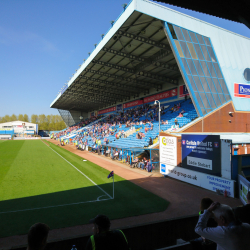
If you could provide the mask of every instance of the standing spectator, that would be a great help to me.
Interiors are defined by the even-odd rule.
[[[190,241],[193,248],[193,250],[197,250],[202,248],[202,245],[207,244],[211,244],[212,242],[208,240],[207,241],[204,237],[200,237]],[[206,197],[202,199],[200,205],[200,210],[199,215],[203,214],[205,209],[208,209],[213,202],[213,200],[207,197]],[[217,225],[217,224],[213,218],[209,218],[208,222],[207,223],[207,227],[216,227]]]
[[[45,247],[47,243],[48,234],[49,232],[49,228],[46,224],[40,223],[36,223],[29,229],[28,236],[28,245],[27,250],[43,250]]]
[[[90,220],[90,223],[93,223],[93,231],[94,235],[91,236],[87,243],[85,250],[93,250],[91,249],[100,250],[107,250],[105,249],[114,250],[128,250],[130,249],[125,234],[120,230],[110,230],[110,221],[108,217],[104,215],[97,215],[94,219]]]
[[[244,250],[249,249],[250,225],[246,223],[242,223],[236,220],[232,208],[228,206],[223,204],[219,204],[218,202],[213,202],[210,207],[206,210],[204,210],[204,214],[200,215],[199,220],[195,228],[195,232],[205,238],[217,243],[217,250],[222,250],[226,249],[235,250]],[[212,213],[218,225],[217,227],[207,227],[207,223]]]
[[[122,154],[123,156],[122,148],[119,153],[119,159],[122,160]]]
[[[250,224],[250,191],[249,191],[246,196],[247,200],[247,204],[241,207],[237,207],[234,211],[236,218],[237,219],[241,221],[242,222]]]

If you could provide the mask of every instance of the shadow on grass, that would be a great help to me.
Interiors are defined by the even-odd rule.
[[[106,193],[113,197],[113,184],[111,179],[110,183],[97,186],[93,186],[70,190],[22,198],[10,200],[0,201],[0,219],[1,223],[0,232],[0,237],[4,237],[21,234],[26,234],[31,225],[37,222],[42,222],[48,224],[51,229],[67,227],[78,225],[87,224],[90,218],[94,217],[98,214],[106,214],[111,219],[116,219],[163,211],[167,208],[169,202],[146,190],[126,180],[115,182],[115,199],[111,199]],[[99,196],[99,202],[97,200]]]

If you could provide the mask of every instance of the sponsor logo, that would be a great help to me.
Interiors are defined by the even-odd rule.
[[[162,139],[163,146],[164,144],[166,147],[167,143],[166,138],[164,136]]]
[[[250,85],[246,84],[244,84],[234,83],[234,96],[237,97],[246,98],[250,98]]]
[[[172,139],[168,139],[164,137],[163,136],[162,140],[163,145],[167,146],[165,145],[169,144],[174,144],[174,140]]]
[[[161,170],[162,172],[166,172],[166,165],[165,164],[161,164]]]
[[[217,148],[219,147],[219,143],[218,142],[214,142],[214,147]]]
[[[185,145],[186,143],[186,141],[184,140],[182,140],[182,145]]]

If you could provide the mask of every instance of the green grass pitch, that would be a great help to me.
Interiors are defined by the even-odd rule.
[[[47,146],[42,140],[26,141],[21,141],[0,141],[0,219],[1,223],[0,232],[0,237],[22,234],[26,234],[31,225],[37,222],[42,222],[48,224],[51,229],[67,227],[88,223],[89,219],[94,217],[98,214],[105,214],[112,219],[122,218],[163,211],[167,208],[169,202],[126,180],[115,174],[115,199],[111,199],[113,193],[112,178],[107,179],[109,171],[89,161],[85,161],[80,157],[66,150],[51,143]]]

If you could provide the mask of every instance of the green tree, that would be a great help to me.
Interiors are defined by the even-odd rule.
[[[66,125],[60,115],[49,115],[45,116],[44,114],[39,115],[33,114],[31,116],[31,123],[39,124],[38,125],[39,130],[45,130],[54,131],[61,130],[66,128]],[[5,115],[4,117],[0,117],[0,123],[2,123],[17,120],[28,122],[29,120],[29,118],[27,114],[24,115],[20,114],[18,115],[18,119],[14,114],[10,117],[9,115]]]
[[[3,118],[3,122],[10,122],[11,120],[10,121],[10,116],[9,115],[5,115]]]
[[[11,121],[16,121],[17,120],[17,116],[14,114],[12,114],[12,116],[10,118]]]
[[[47,120],[45,115],[43,114],[42,114],[38,116],[38,124],[39,130],[46,130],[46,122]]]
[[[31,117],[31,123],[39,124],[38,123],[38,115],[32,114]]]
[[[23,119],[23,121],[28,122],[29,122],[29,118],[27,114],[24,114]]]
[[[24,121],[24,116],[21,114],[18,115],[18,120],[20,121]]]

